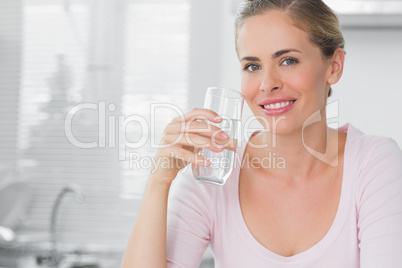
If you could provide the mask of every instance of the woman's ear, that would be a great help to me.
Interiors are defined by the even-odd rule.
[[[345,56],[343,49],[339,48],[337,49],[336,49],[332,57],[329,61],[330,64],[328,82],[330,85],[335,84],[338,82],[342,75],[343,71],[344,62]]]

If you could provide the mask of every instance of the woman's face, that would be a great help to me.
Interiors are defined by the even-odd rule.
[[[267,11],[261,15],[253,16],[247,19],[240,27],[238,31],[237,48],[242,70],[241,89],[249,106],[258,119],[261,115],[263,120],[259,120],[264,127],[269,128],[263,121],[268,120],[271,131],[275,130],[277,134],[289,134],[302,129],[304,121],[315,112],[325,108],[328,91],[330,85],[328,81],[331,72],[330,65],[323,59],[320,49],[309,41],[307,33],[293,26],[287,15],[280,11]]]

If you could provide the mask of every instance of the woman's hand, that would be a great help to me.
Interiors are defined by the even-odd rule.
[[[163,133],[160,146],[155,156],[151,172],[151,176],[160,182],[170,184],[174,179],[179,171],[190,163],[208,167],[211,163],[203,157],[197,154],[202,148],[206,148],[215,152],[222,152],[225,142],[229,137],[223,130],[211,124],[206,122],[206,120],[215,123],[221,122],[222,118],[215,112],[207,109],[195,108],[181,116],[174,118],[166,127]]]
[[[199,149],[206,148],[216,152],[221,152],[224,147],[229,149],[233,147],[228,136],[224,134],[223,130],[205,121],[218,123],[223,120],[214,112],[207,109],[193,109],[182,116],[174,118],[165,128],[161,142],[161,146],[156,153],[150,177],[130,240],[123,260],[122,267],[167,267],[166,258],[167,205],[170,186],[179,171],[190,163],[208,166],[209,164],[205,163],[206,159],[196,153]]]

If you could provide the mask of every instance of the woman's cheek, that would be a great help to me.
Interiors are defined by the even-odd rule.
[[[247,100],[248,98],[249,93],[249,89],[246,79],[243,77],[242,77],[241,82],[241,91],[244,95]]]
[[[250,79],[250,77],[246,75],[245,75],[243,76],[242,77],[241,84],[241,88],[242,92],[246,97],[254,95],[258,93],[259,84],[257,80],[256,82],[256,79]]]

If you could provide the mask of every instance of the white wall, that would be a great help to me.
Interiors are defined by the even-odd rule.
[[[402,105],[401,107],[402,93],[402,28],[386,29],[345,29],[344,34],[347,54],[344,74],[340,82],[334,88],[334,92],[333,99],[339,99],[339,122],[344,123],[349,122],[367,133],[381,135],[390,137],[396,140],[401,148],[402,146]]]
[[[223,15],[224,1],[206,0],[202,1],[196,0],[190,0],[191,9],[190,12],[190,59],[188,68],[189,78],[189,93],[188,106],[190,109],[194,107],[202,107],[207,87],[216,86],[220,86],[221,68],[219,67],[220,57],[219,53],[226,48],[221,43],[221,38],[220,34],[226,30],[222,28],[222,24],[226,21],[221,15]]]
[[[402,99],[402,27],[366,28],[348,28],[343,30],[346,44],[347,57],[343,76],[340,82],[333,87],[333,95],[328,102],[339,101],[338,118],[332,119],[331,122],[338,121],[340,126],[348,122],[368,134],[375,134],[390,137],[397,141],[402,148],[402,107],[400,103]],[[234,48],[233,25],[233,15],[230,5],[222,17],[224,19],[221,40],[221,65],[219,85],[240,90],[240,69]],[[244,112],[243,120],[253,115],[247,106]]]

